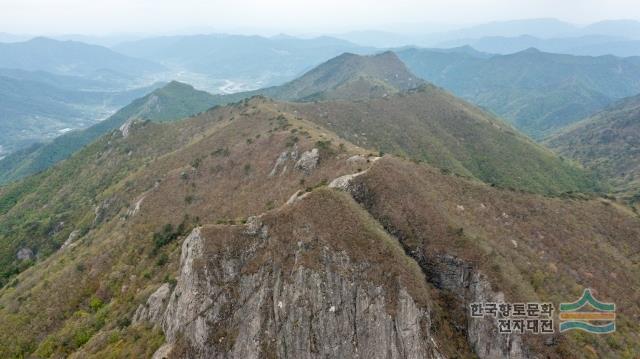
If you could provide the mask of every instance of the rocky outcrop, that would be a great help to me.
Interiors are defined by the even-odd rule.
[[[286,172],[288,167],[287,164],[289,160],[296,161],[298,158],[298,151],[297,144],[294,144],[292,149],[290,151],[286,151],[282,152],[276,160],[274,166],[270,172],[268,176],[272,177],[278,174],[282,175]]]
[[[428,258],[421,258],[420,261],[430,281],[438,288],[455,294],[464,305],[468,314],[469,303],[496,303],[505,302],[505,297],[503,293],[493,291],[490,283],[484,275],[462,260],[449,255],[435,255]],[[532,357],[523,345],[522,336],[515,334],[507,335],[498,333],[497,325],[494,319],[488,317],[484,318],[467,318],[467,340],[479,358],[501,358],[520,359]]]
[[[414,248],[407,249],[407,254],[415,260],[421,267],[429,282],[439,289],[455,295],[461,310],[467,315],[465,330],[468,344],[479,358],[487,359],[500,358],[521,359],[534,357],[527,349],[523,343],[522,336],[517,334],[506,335],[498,333],[497,325],[494,318],[489,317],[478,319],[469,317],[469,307],[471,303],[505,302],[505,297],[503,293],[493,291],[488,278],[464,260],[445,254],[435,254],[423,255],[424,251]],[[376,192],[367,186],[366,181],[359,181],[363,172],[355,175],[349,175],[338,178],[331,183],[330,187],[338,188],[351,194],[354,199],[366,208],[371,208]],[[394,228],[394,224],[385,219],[385,229],[392,234],[402,243],[407,239],[404,234]]]
[[[119,130],[124,138],[128,137],[129,135],[130,129],[132,124],[135,119],[135,117],[129,117],[119,128]]]
[[[275,253],[267,251],[269,238],[267,225],[258,217],[251,217],[245,227],[235,232],[231,226],[206,230],[196,228],[183,243],[178,280],[162,315],[155,315],[168,291],[168,285],[161,286],[136,313],[135,321],[146,320],[162,327],[167,343],[159,349],[154,358],[272,358],[443,358],[430,331],[431,321],[429,309],[418,305],[405,288],[399,287],[397,293],[390,294],[381,286],[361,278],[366,269],[355,263],[343,252],[336,252],[324,246],[316,260],[321,264],[320,269],[299,265],[287,269],[269,260],[264,262],[265,256],[291,256],[296,262],[306,256],[307,246],[299,242],[294,253]]]
[[[159,324],[166,308],[171,289],[168,283],[164,283],[152,294],[149,297],[146,304],[139,306],[133,318],[133,323],[137,323],[142,321],[146,321],[152,323]]]
[[[295,165],[295,169],[299,170],[308,175],[317,167],[319,160],[320,155],[318,148],[313,148],[312,150],[304,152],[297,161]]]
[[[352,184],[354,179],[359,176],[367,172],[366,170],[364,171],[353,174],[350,174],[339,177],[333,180],[328,186],[330,188],[334,188],[342,190],[348,192],[352,190]]]
[[[81,231],[79,230],[73,230],[69,235],[67,239],[63,244],[60,249],[63,250],[67,248],[72,247],[77,239],[80,237]]]
[[[19,249],[16,255],[17,259],[20,260],[30,260],[34,258],[34,252],[30,248],[24,247],[20,249]]]

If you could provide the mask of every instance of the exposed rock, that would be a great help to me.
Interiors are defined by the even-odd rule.
[[[312,150],[304,152],[296,163],[294,168],[300,170],[307,175],[308,175],[317,167],[319,159],[319,151],[317,148],[313,148]]]
[[[72,231],[67,239],[63,244],[60,249],[63,250],[66,248],[70,247],[76,240],[80,235],[80,230],[75,230],[73,231]]]
[[[262,223],[260,217],[256,216],[252,216],[247,219],[246,229],[245,229],[244,233],[251,236],[258,236],[263,239],[266,239],[268,232],[268,227]]]
[[[129,117],[124,124],[121,125],[119,129],[122,134],[122,136],[126,138],[127,137],[129,136],[130,129],[132,124],[135,119],[135,117]]]
[[[30,248],[24,247],[20,249],[19,249],[16,255],[17,259],[20,260],[30,260],[34,258],[34,253]]]
[[[127,212],[127,216],[131,217],[132,216],[136,215],[139,211],[143,202],[146,197],[146,193],[145,193],[137,199],[132,209],[131,207]]]
[[[285,169],[286,167],[286,163],[289,158],[289,152],[285,151],[280,154],[275,163],[273,168],[269,174],[270,177],[275,176],[280,169],[281,168]]]
[[[149,297],[145,305],[140,305],[137,309],[133,319],[133,324],[142,321],[146,321],[158,325],[166,308],[168,298],[171,292],[171,289],[168,283],[164,283],[152,294]]]
[[[444,290],[456,295],[467,316],[470,304],[480,302],[505,302],[504,293],[492,291],[490,282],[485,276],[468,263],[451,255],[440,254],[427,257],[418,250],[414,250],[409,253],[420,265],[427,276],[428,281],[439,289]],[[489,317],[475,319],[467,317],[467,340],[470,346],[479,358],[500,358],[521,359],[533,357],[524,345],[521,335],[516,334],[506,335],[498,333],[498,328],[494,320]],[[373,194],[363,181],[355,180],[350,180],[345,188],[354,198],[366,208],[369,204]],[[393,228],[386,229],[395,234]]]
[[[269,357],[292,358],[375,358],[383,356],[390,358],[443,358],[430,331],[431,321],[428,309],[418,306],[405,289],[400,287],[395,295],[388,295],[382,287],[363,280],[360,276],[364,270],[353,270],[356,266],[346,254],[324,247],[318,260],[323,268],[315,269],[298,266],[291,271],[265,264],[249,271],[251,264],[264,256],[263,247],[265,242],[252,236],[243,238],[240,251],[220,243],[221,238],[203,238],[200,228],[193,231],[183,243],[178,281],[162,318],[154,323],[161,323],[168,344],[160,348],[153,357],[232,358],[260,358]],[[307,247],[298,242],[298,250],[292,254],[295,258],[302,257]],[[393,301],[393,314],[388,310],[389,301]]]
[[[367,172],[366,170],[358,173],[345,175],[337,178],[332,181],[328,186],[330,188],[334,188],[349,192],[351,189],[350,187],[352,183],[353,179]]]
[[[301,190],[298,190],[288,199],[286,203],[287,205],[291,205],[304,198],[308,195],[309,192],[305,192]]]
[[[111,206],[115,201],[116,200],[112,197],[103,201],[98,205],[96,206],[94,210],[95,216],[94,221],[94,225],[100,223],[107,217],[107,213],[108,213]]]
[[[360,155],[356,155],[349,157],[346,161],[348,164],[353,165],[365,165],[367,164],[367,160],[364,156]]]
[[[276,160],[274,166],[269,174],[270,177],[277,175],[279,171],[281,175],[285,173],[287,169],[287,163],[290,159],[293,161],[297,160],[298,156],[298,151],[297,144],[294,144],[293,148],[289,151],[282,152]]]
[[[426,272],[429,279],[437,288],[445,290],[456,295],[464,307],[467,314],[470,303],[505,302],[504,293],[493,291],[487,278],[476,270],[470,265],[459,259],[449,255],[436,255],[428,258],[419,258],[418,261]],[[533,358],[524,346],[521,336],[516,334],[506,335],[498,333],[498,329],[495,320],[490,317],[483,318],[467,318],[467,340],[479,358],[505,358],[516,359]]]
[[[170,354],[173,348],[173,344],[164,343],[161,347],[157,349],[155,353],[153,354],[152,359],[168,359],[170,358]]]

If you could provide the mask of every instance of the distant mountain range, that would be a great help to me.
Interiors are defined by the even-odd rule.
[[[317,65],[344,52],[350,52],[362,54],[373,53],[376,49],[363,47],[346,41],[328,37],[322,37],[310,39],[302,39],[283,36],[269,38],[258,36],[220,35],[195,35],[191,36],[175,36],[151,38],[115,45],[114,50],[127,55],[160,63],[168,67],[203,74],[213,78],[250,82],[255,88],[278,84],[290,80]]]
[[[68,131],[87,127],[106,118],[124,105],[158,87],[155,83],[159,72],[166,71],[164,67],[155,63],[122,55],[104,47],[72,41],[61,41],[45,38],[37,38],[24,42],[0,43],[0,120],[0,144],[4,151],[0,156],[21,149],[35,142],[50,140]]]
[[[501,116],[529,135],[539,139],[561,128],[585,117],[620,99],[640,92],[640,58],[620,58],[611,56],[595,57],[553,54],[531,49],[508,55],[485,56],[462,47],[456,51],[448,51],[424,49],[405,49],[397,52],[399,56],[415,74]]]
[[[163,113],[171,120],[197,113],[204,108],[261,95],[276,99],[311,103],[286,110],[301,113],[360,146],[413,157],[461,175],[478,178],[492,184],[536,192],[555,193],[592,190],[596,186],[586,173],[563,162],[549,152],[522,136],[500,120],[426,83],[408,70],[394,53],[386,52],[374,56],[342,55],[326,62],[297,79],[280,86],[252,92],[214,96],[198,93],[188,86],[174,83],[139,100],[126,107],[108,120],[79,133],[71,133],[41,148],[36,147],[8,157],[0,162],[0,166],[5,174],[0,181],[13,180],[46,168],[70,155],[82,146],[97,137],[136,119],[156,119]],[[529,167],[546,170],[529,171]]]
[[[464,45],[472,45],[476,42],[488,41],[483,39],[501,38],[508,42],[521,37],[531,37],[554,42],[554,39],[590,37],[594,36],[604,38],[628,40],[640,40],[640,22],[633,20],[612,20],[599,22],[584,26],[576,25],[555,19],[546,19],[531,19],[493,22],[443,31],[427,31],[421,32],[418,24],[400,32],[378,31],[357,31],[335,35],[335,36],[364,46],[385,47],[414,46],[439,47],[448,47]],[[604,49],[610,48],[615,49],[612,44],[603,43]]]
[[[640,201],[640,94],[621,101],[590,117],[578,122],[546,140],[545,143],[563,156],[576,160],[597,174],[604,181],[608,182],[612,185],[615,194],[639,205]]]
[[[56,74],[80,76],[98,79],[106,77],[137,77],[147,74],[163,71],[164,67],[151,61],[133,58],[113,51],[104,47],[73,41],[60,41],[39,37],[25,42],[9,43],[0,43],[0,68],[18,69],[32,71],[45,71]]]
[[[350,99],[389,95],[400,91],[417,87],[425,82],[408,71],[404,64],[391,51],[376,56],[364,57],[352,54],[344,54],[310,71],[303,76],[286,84],[261,90],[227,95],[212,95],[205,92],[196,90],[191,86],[174,81],[129,104],[107,119],[83,130],[66,133],[48,143],[40,143],[12,154],[0,160],[0,183],[11,181],[41,171],[70,156],[85,145],[132,120],[151,120],[161,122],[189,117],[214,106],[238,101],[252,96],[261,95],[284,100]],[[18,128],[24,127],[22,123]]]
[[[443,42],[436,45],[442,47],[448,48],[468,45],[480,51],[499,54],[509,54],[521,51],[530,48],[536,48],[542,51],[556,53],[592,56],[613,55],[623,57],[636,56],[640,56],[640,40],[631,40],[621,37],[615,37],[603,35],[588,35],[577,37],[547,38],[540,38],[527,35],[523,35],[515,37],[486,37],[470,39],[459,39]]]

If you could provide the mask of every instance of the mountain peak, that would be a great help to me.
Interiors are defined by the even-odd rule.
[[[167,84],[160,89],[157,90],[166,89],[178,89],[195,90],[195,88],[191,85],[186,83],[180,82],[176,80],[172,80]]]
[[[413,89],[425,83],[424,81],[409,71],[405,65],[393,51],[386,51],[378,54],[365,56],[351,53],[344,53],[326,62],[307,72],[301,77],[286,84],[269,90],[266,95],[281,99],[296,99],[311,100],[344,98],[357,98],[378,97],[404,90]]]
[[[532,54],[536,53],[541,53],[543,52],[534,47],[530,47],[526,49],[521,51],[520,53],[532,53]]]

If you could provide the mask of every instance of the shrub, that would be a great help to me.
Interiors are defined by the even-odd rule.
[[[184,220],[179,226],[175,228],[171,223],[165,224],[160,232],[155,232],[153,235],[153,239],[156,251],[160,248],[177,239],[179,236],[184,234],[187,228]]]
[[[168,261],[168,257],[166,253],[162,253],[158,259],[157,258],[156,264],[157,266],[161,266],[165,265]]]
[[[92,310],[93,312],[97,312],[104,304],[102,300],[101,299],[94,296],[90,299],[89,306]]]

